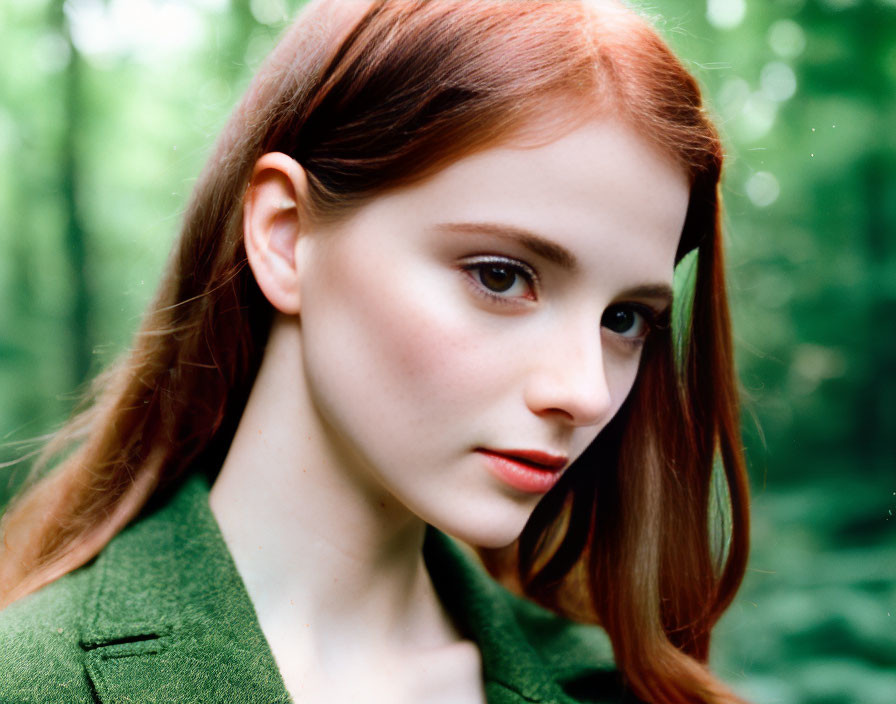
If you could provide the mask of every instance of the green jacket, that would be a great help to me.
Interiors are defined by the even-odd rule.
[[[208,505],[208,480],[196,473],[165,502],[122,531],[95,560],[0,612],[0,703],[5,704],[187,703],[238,702],[273,704],[290,700],[243,584]],[[443,604],[462,632],[477,643],[481,651],[486,694],[490,704],[616,702],[625,701],[606,635],[598,628],[573,624],[505,591],[446,536],[430,530],[424,550],[426,563]]]

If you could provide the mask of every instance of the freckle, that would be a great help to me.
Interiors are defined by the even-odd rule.
[[[385,508],[385,504],[384,501],[380,501],[379,504],[381,508]]]

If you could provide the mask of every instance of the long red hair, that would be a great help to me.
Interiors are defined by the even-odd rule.
[[[129,352],[96,382],[89,404],[50,443],[38,464],[42,468],[62,456],[52,471],[29,485],[3,517],[0,607],[86,563],[157,494],[198,468],[214,473],[225,456],[260,364],[273,313],[248,269],[242,238],[242,199],[257,158],[276,150],[293,156],[309,174],[312,217],[339,218],[383,191],[423,178],[464,155],[494,145],[555,105],[572,106],[578,118],[618,115],[684,168],[691,177],[690,202],[678,256],[696,249],[696,278],[682,326],[658,330],[644,349],[639,377],[620,413],[539,505],[511,553],[483,555],[494,574],[555,611],[599,622],[611,636],[619,668],[636,695],[655,704],[739,701],[705,669],[712,628],[733,597],[744,572],[748,545],[747,483],[739,438],[738,406],[724,277],[718,190],[723,153],[694,79],[646,22],[614,2],[461,0],[319,1],[307,8],[257,74],[225,130],[196,187],[161,284]],[[721,485],[728,522],[717,526],[713,507]]]

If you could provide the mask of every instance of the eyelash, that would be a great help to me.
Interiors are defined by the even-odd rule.
[[[490,265],[506,269],[525,280],[532,293],[532,298],[522,300],[533,301],[538,299],[539,278],[535,270],[523,262],[502,256],[490,255],[483,255],[471,258],[461,266],[468,275],[467,279],[475,293],[490,301],[503,305],[519,305],[519,297],[507,297],[488,289],[473,273]],[[604,315],[618,309],[631,310],[643,319],[646,332],[636,337],[627,337],[620,333],[613,333],[620,343],[633,349],[640,349],[654,330],[665,328],[664,319],[667,311],[659,311],[647,305],[634,303],[616,303],[607,308]]]
[[[462,269],[466,272],[474,292],[490,301],[505,305],[519,305],[521,297],[506,296],[490,290],[472,273],[490,266],[506,269],[525,281],[532,294],[532,298],[521,298],[525,301],[533,301],[538,299],[539,278],[535,270],[523,262],[510,258],[492,255],[481,255],[470,259],[462,265]]]

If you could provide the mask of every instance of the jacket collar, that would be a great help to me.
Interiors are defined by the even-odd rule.
[[[99,702],[246,701],[246,692],[252,692],[251,701],[275,704],[290,700],[248,595],[208,504],[209,481],[198,473],[189,477],[167,503],[123,531],[101,554],[95,563],[85,609],[88,616],[80,638],[87,669]],[[434,529],[429,531],[424,549],[425,561],[442,603],[462,631],[480,646],[488,704],[561,703],[572,702],[556,681],[594,668],[595,649],[564,626],[562,644],[543,629],[556,627],[557,619],[545,612],[524,618],[535,619],[550,644],[561,646],[561,657],[554,662],[534,645],[521,627],[519,604],[451,540]],[[612,658],[604,646],[605,664],[612,669]]]
[[[610,702],[633,701],[625,690],[615,664],[609,638],[603,630],[593,626],[573,623],[507,590],[492,579],[469,550],[435,529],[429,529],[424,551],[428,569],[441,601],[459,628],[479,645],[489,703],[542,702],[553,704],[574,704],[583,698],[590,702]]]

